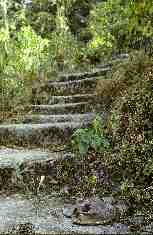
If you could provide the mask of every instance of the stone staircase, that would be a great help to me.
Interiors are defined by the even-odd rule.
[[[19,119],[17,123],[4,123],[0,125],[0,192],[10,195],[11,191],[18,193],[20,198],[20,190],[25,190],[25,179],[22,177],[27,177],[26,183],[30,183],[34,174],[35,178],[40,177],[44,172],[44,168],[49,171],[53,171],[51,163],[59,159],[64,159],[65,153],[64,151],[56,152],[50,151],[50,146],[63,145],[69,142],[72,133],[78,128],[86,127],[94,118],[96,114],[94,105],[96,101],[96,95],[95,88],[98,80],[101,75],[105,75],[111,69],[107,67],[89,73],[69,74],[64,75],[62,74],[54,81],[47,81],[42,84],[38,84],[33,90],[33,103],[29,106],[30,111],[25,115]],[[2,211],[0,214],[0,233],[8,231],[10,221],[12,221],[13,227],[16,223],[19,213],[18,203],[23,202],[23,210],[26,210],[25,198],[15,199],[17,197],[11,196],[7,200],[6,196],[0,196],[0,204],[2,208],[4,202],[11,210],[7,216],[7,210]],[[26,166],[33,161],[37,161],[39,163],[37,168],[41,168],[41,163],[47,162],[45,167],[44,163],[42,169],[38,169],[34,168],[32,174],[27,173],[27,175],[21,176],[20,173],[22,166]],[[13,213],[12,208],[12,200],[18,210]],[[5,219],[8,215],[9,222]],[[9,217],[12,212],[12,218]],[[3,230],[4,224],[6,225]],[[50,166],[48,163],[49,160]]]
[[[70,74],[62,75],[58,77],[57,81],[47,81],[43,84],[38,85],[33,91],[34,96],[33,99],[33,103],[30,107],[30,112],[21,119],[21,123],[15,124],[6,124],[0,125],[0,144],[8,146],[9,145],[17,146],[38,147],[45,149],[53,144],[64,144],[68,142],[71,135],[76,129],[87,126],[95,116],[95,110],[96,94],[95,89],[99,76],[103,75],[110,71],[110,67],[106,67],[89,73]]]
[[[89,73],[83,73],[59,75],[56,81],[47,81],[42,84],[38,84],[33,90],[33,104],[30,105],[30,111],[16,123],[6,123],[0,125],[0,147],[0,171],[3,176],[2,178],[10,176],[18,169],[19,165],[32,160],[38,160],[55,159],[65,153],[54,153],[49,150],[53,146],[62,146],[68,143],[73,132],[78,128],[86,127],[94,119],[96,114],[95,110],[96,96],[95,88],[98,80],[101,75],[105,75],[110,71],[110,67],[102,68]],[[3,182],[0,186],[3,187]]]
[[[54,172],[54,163],[75,156],[64,151],[50,151],[50,146],[58,144],[62,146],[69,142],[72,133],[78,128],[86,127],[94,118],[96,114],[96,96],[95,87],[100,76],[105,76],[110,70],[110,65],[103,68],[97,69],[91,72],[72,74],[62,74],[54,81],[47,81],[43,84],[38,84],[33,90],[33,103],[30,107],[30,111],[23,117],[21,117],[20,123],[7,123],[0,125],[0,208],[0,234],[32,234],[27,230],[32,231],[36,234],[97,234],[122,234],[127,232],[127,226],[120,224],[116,224],[108,226],[97,227],[93,226],[74,226],[70,219],[66,219],[62,214],[63,204],[61,200],[56,194],[52,195],[46,193],[41,192],[36,196],[30,194],[25,187],[24,175],[20,175],[22,169],[25,173],[27,165],[27,179],[26,183],[30,184],[31,180],[35,184],[34,178],[40,177],[48,174],[52,176]],[[34,168],[32,165],[32,171],[29,171],[31,162],[37,162]]]

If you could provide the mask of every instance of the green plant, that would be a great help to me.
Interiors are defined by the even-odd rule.
[[[89,24],[88,28],[92,35],[92,40],[88,43],[87,50],[87,54],[92,55],[99,56],[101,59],[104,54],[110,54],[115,51],[120,50],[118,51],[127,50],[130,48],[134,48],[137,49],[144,48],[149,51],[153,48],[152,39],[153,29],[152,24],[153,26],[153,16],[152,18],[153,6],[149,0],[144,1],[140,1],[106,0],[108,1],[103,1],[95,5],[95,6],[91,12],[90,11]]]
[[[133,183],[128,181],[128,179],[123,179],[125,180],[121,182],[121,184],[120,188],[122,193],[128,193],[129,189],[134,187]]]
[[[76,151],[77,151],[82,155],[84,155],[91,149],[95,150],[97,152],[102,152],[107,150],[110,148],[110,144],[108,140],[105,136],[105,135],[102,123],[100,116],[97,116],[91,124],[91,125],[89,128],[79,129],[72,135],[72,141],[71,141],[73,149]]]
[[[43,39],[34,32],[30,26],[25,26],[21,28],[21,29],[17,34],[17,41],[15,45],[15,48],[16,52],[12,61],[11,60],[11,65],[15,70],[17,72],[20,74],[33,73],[38,73],[39,69],[47,59],[48,55],[48,48],[49,42],[47,39]]]
[[[56,32],[56,31],[51,34],[50,45],[50,53],[49,57],[52,68],[57,71],[60,70],[64,70],[73,71],[78,66],[78,62],[77,59],[79,56],[79,46],[75,38],[70,32],[71,31],[61,32]]]
[[[108,0],[95,5],[94,9],[90,12],[89,25],[89,29],[92,35],[92,39],[88,44],[88,51],[93,54],[97,54],[102,57],[105,54],[109,54],[115,49],[116,43],[116,35],[113,33],[117,31],[118,35],[123,33],[122,32],[124,28],[124,34],[127,27],[127,20],[124,13],[124,4],[122,4],[122,0],[118,0],[116,1],[112,0]]]
[[[121,183],[121,193],[132,200],[141,204],[143,202],[151,205],[151,197],[148,199],[146,195],[145,188],[149,188],[152,184],[153,170],[153,161],[152,157],[153,153],[153,143],[152,145],[153,133],[152,129],[153,123],[153,92],[152,88],[153,84],[153,63],[152,58],[145,55],[142,53],[135,53],[129,61],[117,68],[116,68],[119,72],[122,66],[122,73],[118,73],[114,73],[113,77],[117,79],[116,75],[120,74],[119,79],[126,86],[123,92],[113,100],[111,107],[110,117],[108,121],[108,129],[112,139],[113,151],[105,156],[103,160],[109,169],[110,174],[119,182]],[[120,90],[122,90],[121,86]]]

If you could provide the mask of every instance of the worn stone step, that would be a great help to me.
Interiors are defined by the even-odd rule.
[[[96,90],[95,89],[98,79],[97,77],[93,77],[89,78],[86,78],[81,80],[77,80],[62,82],[55,81],[57,82],[48,81],[41,86],[40,85],[40,89],[33,89],[34,96],[44,91],[48,92],[49,94],[57,96],[60,95],[60,96],[65,95],[63,96],[75,94],[81,93],[80,94],[92,93]]]
[[[63,96],[51,96],[46,92],[44,92],[46,91],[42,92],[35,97],[33,103],[36,104],[58,104],[71,103],[80,102],[93,101],[94,103],[95,99],[96,101],[97,95],[96,93],[86,94],[79,94]]]
[[[3,147],[4,148],[0,148],[0,190],[10,188],[16,185],[21,186],[19,187],[23,188],[23,183],[29,182],[32,181],[32,176],[37,177],[43,176],[43,175],[52,177],[51,178],[51,179],[55,178],[57,174],[58,168],[58,162],[60,165],[60,162],[64,160],[64,161],[71,157],[72,159],[75,155],[71,153],[65,153],[64,151],[56,152],[50,152],[46,150],[34,149],[27,149],[21,148],[15,149]]]
[[[30,146],[47,147],[53,144],[63,144],[68,142],[71,135],[77,128],[80,128],[85,126],[89,123],[73,122],[60,122],[62,123],[58,123],[32,124],[18,124],[0,125],[0,144],[2,145],[11,146],[9,145],[27,146],[32,147]]]
[[[27,164],[28,162],[39,161],[44,161],[48,159],[52,160],[53,161],[59,158],[62,153],[50,153],[50,152],[37,149],[32,150],[26,149],[13,149],[4,147],[0,149],[0,190],[5,189],[7,188],[5,187],[11,187],[14,185],[23,186],[22,171],[21,173],[20,166]],[[29,179],[30,181],[30,176]]]
[[[79,94],[68,96],[53,96],[49,99],[48,104],[54,104],[61,103],[59,104],[66,103],[71,103],[80,102],[95,101],[96,97],[96,93],[91,93],[93,94]]]
[[[95,113],[86,113],[82,114],[65,114],[59,115],[61,114],[55,115],[45,115],[41,114],[25,115],[27,116],[23,119],[23,123],[49,123],[66,122],[77,122],[86,123],[92,121],[96,115]]]
[[[87,111],[91,111],[93,109],[93,105],[87,102],[81,102],[79,103],[73,103],[63,104],[47,105],[32,105],[31,108],[32,109],[31,113],[48,114],[58,114],[79,113],[83,113]]]
[[[53,153],[46,150],[45,151],[35,148],[37,149],[32,149],[18,148],[14,149],[10,148],[2,147],[0,149],[0,169],[9,169],[7,168],[14,169],[18,169],[19,166],[24,163],[30,161],[36,160],[57,159],[62,156],[63,153],[59,152],[57,153],[53,152]]]
[[[33,195],[15,194],[10,195],[0,195],[0,234],[17,234],[24,235],[33,234],[40,235],[44,234],[48,235],[53,234],[70,234],[68,235],[81,234],[79,235],[86,234],[93,235],[112,234],[116,235],[121,234],[132,234],[130,231],[130,226],[120,223],[115,223],[99,226],[85,225],[87,226],[75,225],[73,224],[71,219],[67,218],[63,215],[64,204],[64,200],[62,198],[55,194],[39,193],[39,195]],[[151,233],[144,233],[147,234],[153,234]]]
[[[59,81],[65,81],[81,79],[92,77],[99,76],[104,76],[112,70],[112,66],[116,64],[117,63],[123,63],[125,61],[129,58],[129,55],[125,53],[123,54],[114,55],[107,63],[99,64],[97,68],[92,69],[92,71],[83,72],[71,73],[67,74],[59,73],[58,78]]]
[[[77,73],[67,74],[59,73],[58,78],[59,81],[69,81],[81,79],[89,78],[93,77],[104,76],[109,72],[111,71],[111,64],[110,66],[109,64],[101,68],[97,68],[92,71],[84,72]]]

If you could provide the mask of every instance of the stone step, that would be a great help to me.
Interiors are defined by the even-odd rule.
[[[40,94],[40,93],[45,91],[52,95],[59,96],[57,95],[64,96],[75,94],[81,93],[79,94],[93,93],[95,90],[96,85],[98,80],[98,78],[94,77],[90,77],[92,78],[87,78],[80,80],[68,81],[64,82],[56,81],[57,82],[48,81],[41,86],[40,85],[40,89],[37,90],[37,88],[35,89],[33,89],[33,95],[37,95],[37,93]]]
[[[84,72],[77,73],[67,74],[59,73],[58,78],[59,81],[69,81],[81,79],[89,78],[93,77],[104,76],[109,72],[111,71],[111,65],[107,65],[101,68],[97,68],[92,71]]]
[[[109,61],[109,63],[107,63],[99,64],[97,68],[92,69],[92,71],[83,72],[71,73],[67,74],[59,73],[58,78],[59,81],[65,81],[81,79],[93,77],[104,76],[112,70],[112,66],[118,63],[122,63],[127,60],[128,60],[129,56],[128,54],[124,53],[125,54],[114,55]]]
[[[70,103],[81,102],[94,101],[96,98],[96,93],[92,93],[94,94],[79,94],[68,96],[53,96],[49,99],[48,104],[56,104],[61,103],[59,104],[66,103]]]
[[[80,235],[85,234],[93,235],[112,234],[116,235],[123,234],[136,234],[130,232],[130,226],[120,223],[116,223],[108,224],[100,226],[90,225],[83,226],[79,225],[73,225],[71,218],[66,218],[63,214],[63,210],[65,206],[63,199],[56,194],[39,193],[39,195],[34,195],[14,194],[16,193],[9,195],[0,195],[0,234],[19,234],[25,235],[31,234],[40,235],[44,234],[48,235],[53,234],[67,234],[72,235],[76,234]],[[142,233],[144,234],[153,234],[151,233]],[[143,234],[141,233],[138,232],[138,234]]]
[[[52,153],[48,151],[44,151],[39,149],[27,149],[21,148],[15,149],[3,147],[1,147],[0,150],[0,169],[18,169],[20,165],[26,162],[36,160],[41,160],[52,159],[54,160],[59,158],[62,154],[63,153],[56,153],[54,152]]]
[[[0,149],[0,190],[17,185],[23,188],[23,182],[28,181],[26,180],[31,181],[31,176],[38,177],[45,175],[46,176],[50,176],[53,178],[52,179],[56,177],[58,169],[58,165],[56,168],[56,165],[60,164],[61,161],[66,160],[71,157],[72,158],[75,156],[71,153],[65,153],[64,151],[56,152],[50,152],[46,150],[34,149],[26,149],[22,148],[14,149],[4,147]]]
[[[33,103],[36,104],[60,104],[69,103],[82,102],[91,101],[95,101],[97,97],[97,95],[96,93],[88,94],[78,94],[74,95],[60,96],[50,96],[47,92],[43,91],[45,92],[42,92],[35,97]]]
[[[77,122],[86,123],[92,121],[96,115],[95,113],[86,113],[82,114],[74,114],[52,115],[35,114],[31,115],[25,115],[27,116],[23,119],[23,123],[49,123],[66,122]]]
[[[0,125],[0,145],[11,146],[9,145],[27,146],[31,147],[32,146],[44,147],[48,147],[53,144],[64,144],[68,142],[71,135],[77,128],[85,127],[88,123],[72,122],[60,122],[62,123],[58,123],[32,124],[18,124]]]
[[[79,103],[73,103],[63,104],[47,105],[32,105],[31,108],[32,109],[31,113],[48,114],[52,115],[54,114],[58,114],[79,113],[83,113],[87,111],[91,111],[93,107],[93,105],[87,102],[81,102]]]

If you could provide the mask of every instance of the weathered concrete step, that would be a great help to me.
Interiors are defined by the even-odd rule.
[[[53,96],[48,99],[48,104],[57,104],[68,103],[83,102],[91,101],[95,100],[97,95],[95,94],[97,93],[93,93],[91,94],[78,94],[74,95],[62,96]]]
[[[91,111],[93,109],[93,105],[87,102],[81,102],[79,103],[73,103],[63,104],[47,105],[32,105],[31,108],[32,109],[31,113],[47,114],[58,114],[79,113],[83,113],[87,111]]]
[[[77,122],[86,123],[91,121],[95,118],[96,114],[94,113],[86,113],[84,114],[74,114],[52,115],[35,114],[31,115],[26,115],[26,116],[23,121],[23,123],[49,123],[66,122]]]
[[[33,100],[33,104],[63,104],[68,103],[85,102],[89,101],[94,102],[96,100],[97,96],[97,94],[96,93],[78,94],[62,96],[52,96],[48,94],[48,92],[43,91],[35,96]]]
[[[128,226],[120,223],[116,223],[109,225],[89,226],[73,225],[71,219],[65,217],[63,214],[64,203],[62,198],[57,195],[47,194],[42,193],[37,196],[31,195],[18,194],[8,195],[1,195],[0,198],[0,234],[20,234],[24,235],[33,234],[44,234],[48,235],[53,234],[68,234],[72,235],[77,234],[93,234],[97,235],[108,234],[132,234]]]
[[[4,125],[0,125],[0,144],[2,145],[11,146],[9,145],[27,146],[32,147],[30,146],[47,147],[55,143],[60,143],[64,144],[68,141],[70,136],[73,132],[75,130],[78,128],[86,126],[86,124],[85,123],[75,122],[62,122],[60,123],[56,123],[50,124],[52,123],[38,124],[16,124]]]
[[[52,177],[52,178],[56,177],[58,169],[58,168],[54,167],[56,166],[56,162],[61,162],[61,160],[64,160],[71,156],[73,157],[73,154],[69,153],[64,153],[64,151],[56,152],[50,152],[46,150],[45,151],[38,149],[22,149],[24,148],[13,149],[4,147],[0,149],[0,190],[9,188],[14,186],[17,185],[23,189],[23,182],[27,182],[32,180],[31,178],[32,174],[35,178],[43,175],[47,175]]]
[[[64,154],[60,152],[56,153],[54,152],[52,153],[48,151],[44,151],[39,149],[27,149],[21,148],[15,149],[3,147],[1,147],[0,150],[0,169],[10,168],[11,169],[16,169],[22,164],[29,161],[38,160],[42,160],[51,159],[55,160],[62,156]]]
[[[113,65],[117,63],[121,63],[125,61],[129,58],[129,55],[125,53],[124,54],[114,55],[107,63],[98,65],[98,67],[93,69],[92,71],[83,72],[77,73],[67,74],[59,73],[58,78],[59,81],[65,81],[81,79],[93,77],[98,76],[104,76],[109,72],[111,72],[111,69]]]
[[[58,79],[60,81],[70,81],[80,79],[90,78],[92,77],[103,76],[107,74],[107,73],[111,71],[111,67],[110,65],[106,65],[105,67],[94,69],[93,71],[85,72],[76,73],[70,74],[59,74]]]
[[[91,93],[89,92],[93,93],[95,90],[95,89],[97,82],[98,78],[94,77],[90,77],[92,78],[86,78],[82,80],[67,81],[65,82],[55,81],[57,82],[48,81],[40,87],[40,91],[39,89],[38,93],[45,91],[51,94],[52,95],[65,95],[63,96],[75,94],[81,93],[79,94]],[[35,91],[34,91],[37,95],[37,90]]]

